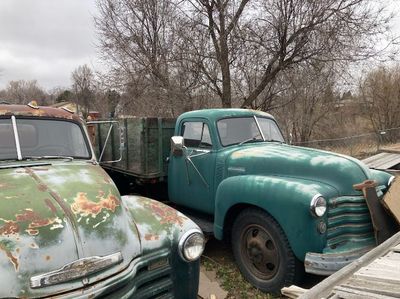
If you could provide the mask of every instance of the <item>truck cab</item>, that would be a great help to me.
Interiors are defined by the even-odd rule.
[[[121,196],[113,181],[99,165],[89,140],[84,122],[76,115],[67,110],[38,106],[35,102],[28,105],[0,105],[0,298],[183,298],[197,298],[199,275],[199,258],[204,247],[204,237],[197,225],[181,213],[161,203],[139,196]]]
[[[387,191],[394,178],[390,174],[368,168],[361,162],[351,157],[330,152],[286,144],[276,121],[270,114],[258,111],[239,109],[211,109],[184,113],[177,120],[174,135],[171,140],[171,153],[168,167],[168,184],[169,200],[176,204],[209,215],[213,218],[214,235],[218,239],[229,239],[239,268],[248,281],[260,289],[266,291],[277,291],[282,287],[297,281],[304,270],[312,274],[329,275],[346,265],[374,247],[378,242],[367,203],[365,192],[355,186],[368,181],[373,188],[373,196],[380,200]]]

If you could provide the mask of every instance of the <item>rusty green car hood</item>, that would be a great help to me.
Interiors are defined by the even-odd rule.
[[[351,157],[330,152],[325,151],[270,142],[266,143],[243,145],[227,151],[227,172],[228,176],[245,174],[254,174],[280,176],[284,176],[296,178],[306,179],[327,184],[337,189],[338,193],[344,195],[349,195],[357,193],[353,188],[353,184],[363,182],[364,180],[373,178],[369,169],[360,161]]]
[[[50,161],[46,163],[39,161],[36,166],[14,167],[0,162],[0,297],[35,297],[69,291],[105,278],[126,267],[133,258],[141,254],[140,240],[136,226],[121,204],[120,195],[114,184],[105,172],[99,166],[83,161]],[[87,278],[35,289],[29,288],[30,277],[62,268],[67,264],[85,257],[110,255],[121,251],[123,261],[111,267],[96,273]]]

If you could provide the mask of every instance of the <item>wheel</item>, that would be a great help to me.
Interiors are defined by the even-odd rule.
[[[249,208],[239,214],[234,223],[232,230],[232,247],[235,259],[242,274],[252,285],[265,292],[279,292],[282,287],[292,284],[300,279],[304,270],[300,262],[295,256],[283,231],[277,222],[268,214],[259,209]]]

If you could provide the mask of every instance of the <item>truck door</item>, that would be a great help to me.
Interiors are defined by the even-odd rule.
[[[215,160],[216,155],[209,128],[206,122],[201,120],[185,120],[180,127],[180,135],[184,137],[184,142],[185,148],[182,156],[171,155],[169,170],[169,194],[170,200],[178,204],[198,210],[206,213],[213,214],[214,210],[214,182]]]

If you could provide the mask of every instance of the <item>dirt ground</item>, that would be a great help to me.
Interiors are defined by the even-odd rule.
[[[209,277],[216,280],[224,291],[228,292],[226,298],[231,299],[235,299],[258,298],[262,299],[266,298],[270,299],[275,298],[285,298],[278,294],[265,294],[253,287],[246,281],[242,277],[235,263],[232,251],[229,245],[221,241],[219,241],[214,238],[210,238],[207,242],[201,261],[202,265],[202,271]],[[304,288],[310,288],[319,282],[323,280],[323,277],[313,275],[305,274],[304,281],[297,286]],[[220,299],[224,298],[216,298]]]

